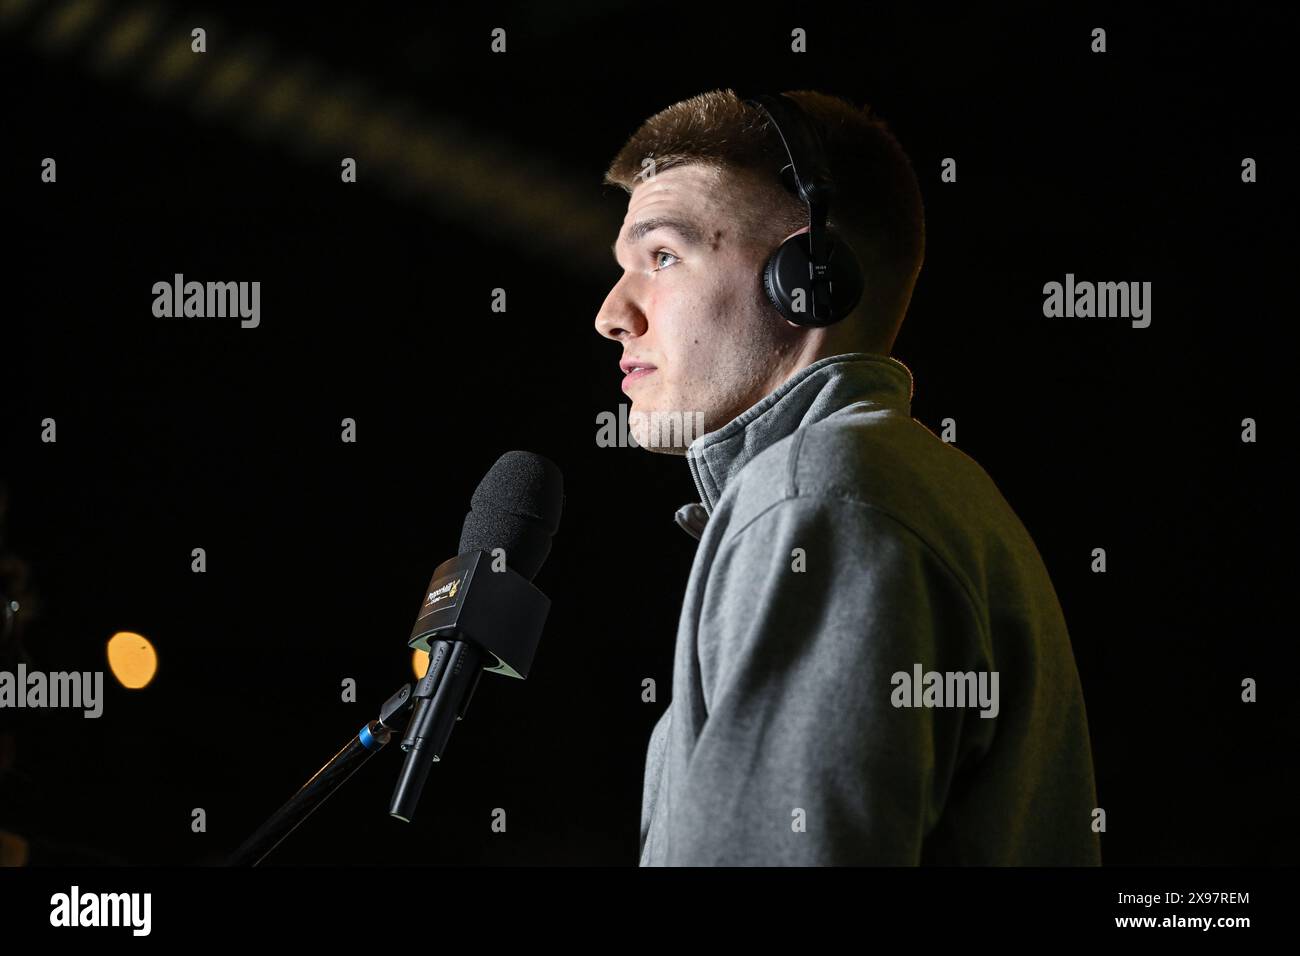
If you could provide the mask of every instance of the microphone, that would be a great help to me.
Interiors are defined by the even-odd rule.
[[[502,454],[477,487],[463,525],[458,556],[440,565],[434,572],[408,645],[429,652],[429,667],[413,693],[413,712],[400,746],[406,755],[390,804],[390,815],[410,823],[433,762],[439,761],[456,722],[462,719],[483,671],[526,679],[551,602],[530,583],[548,556],[563,506],[563,477],[557,466],[546,458],[520,450]]]

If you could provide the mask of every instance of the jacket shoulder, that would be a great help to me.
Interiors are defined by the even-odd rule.
[[[781,499],[795,496],[853,500],[896,513],[899,518],[933,509],[937,498],[958,488],[983,495],[1000,495],[979,464],[900,410],[850,406],[833,415],[799,429],[763,450],[737,475],[733,507],[739,512],[765,509]]]
[[[871,507],[911,529],[956,568],[972,569],[981,562],[979,555],[987,548],[1008,549],[1023,558],[1038,558],[1027,531],[988,474],[973,458],[943,440],[903,411],[864,404],[847,407],[824,419],[803,427],[761,452],[738,475],[727,524],[737,528],[782,500],[796,497],[821,501],[829,507]]]

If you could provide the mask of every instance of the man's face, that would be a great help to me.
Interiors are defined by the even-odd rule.
[[[613,252],[624,273],[608,294],[594,322],[599,333],[622,344],[621,364],[625,373],[635,365],[646,370],[627,373],[622,386],[632,401],[630,424],[636,442],[653,450],[683,453],[687,441],[653,447],[670,436],[667,426],[647,437],[651,414],[679,415],[688,429],[702,412],[705,432],[715,430],[771,392],[789,375],[800,331],[785,321],[767,301],[760,279],[763,262],[784,237],[761,227],[745,229],[747,205],[760,187],[751,174],[686,165],[663,172],[635,187]]]

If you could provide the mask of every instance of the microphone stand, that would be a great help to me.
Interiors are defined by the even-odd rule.
[[[374,754],[388,744],[394,731],[401,731],[407,722],[412,705],[411,684],[404,685],[384,703],[377,718],[366,725],[301,787],[288,801],[236,850],[226,863],[231,866],[256,866]]]

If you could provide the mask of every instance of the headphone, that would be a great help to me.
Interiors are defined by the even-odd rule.
[[[865,283],[861,267],[850,246],[825,226],[836,189],[828,169],[824,145],[809,117],[796,100],[786,94],[757,96],[744,102],[763,110],[778,134],[790,163],[780,171],[787,189],[797,194],[809,208],[809,231],[787,238],[766,261],[761,280],[769,300],[785,319],[799,326],[826,327],[846,317],[860,301]]]

